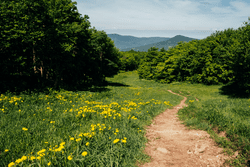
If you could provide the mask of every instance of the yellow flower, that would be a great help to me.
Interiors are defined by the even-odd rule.
[[[8,152],[10,150],[6,149],[5,152]]]
[[[87,142],[86,145],[87,147],[89,144],[89,142]]]
[[[72,157],[70,156],[68,156],[68,160],[72,160]]]
[[[15,161],[17,164],[21,162],[23,161],[20,159],[18,159]]]
[[[119,142],[120,139],[115,139],[113,142],[114,144],[118,142]]]
[[[167,103],[165,100],[164,104],[166,105],[170,105],[170,104],[169,100]]]
[[[49,167],[51,164],[51,162],[49,162],[48,165]]]
[[[70,140],[74,140],[73,136],[71,139],[70,137]]]
[[[27,156],[22,156],[21,160],[24,161],[27,159]]]
[[[82,153],[83,154],[81,155],[85,157],[87,154],[87,152],[85,151]]]
[[[118,128],[117,130],[116,128],[116,132],[119,132]]]
[[[11,167],[15,165],[14,161],[13,163],[12,161],[9,165],[8,163],[8,167]]]
[[[42,154],[47,150],[45,149],[43,149],[39,151],[38,150],[37,154]],[[41,156],[42,155],[40,155],[40,156]]]
[[[22,130],[27,131],[29,129],[25,128],[22,128]]]
[[[76,142],[80,141],[81,139],[82,138],[78,138],[77,140],[76,138]]]

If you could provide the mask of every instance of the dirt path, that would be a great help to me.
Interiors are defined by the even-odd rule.
[[[151,157],[151,161],[152,162],[137,166],[142,167],[166,167],[170,166],[177,167],[218,167],[223,166],[224,160],[230,157],[224,155],[223,148],[218,147],[215,142],[211,139],[209,134],[205,131],[199,130],[190,130],[186,129],[184,125],[178,120],[177,114],[178,110],[184,106],[186,106],[185,102],[187,98],[183,96],[184,98],[179,105],[176,106],[172,109],[168,109],[156,117],[153,122],[155,125],[151,124],[147,129],[146,137],[149,139],[149,143],[146,144],[145,152]],[[174,94],[171,90],[167,90]]]

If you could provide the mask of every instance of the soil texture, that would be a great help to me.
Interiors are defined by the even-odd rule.
[[[199,130],[187,129],[183,123],[178,119],[177,114],[178,110],[186,106],[185,102],[187,98],[183,96],[184,98],[179,105],[176,106],[171,109],[167,109],[166,111],[155,117],[152,124],[146,128],[147,130],[146,136],[149,141],[146,145],[145,152],[147,155],[151,156],[151,162],[143,164],[138,164],[139,167],[199,167],[217,167],[224,166],[225,159],[231,158],[228,156],[224,155],[223,151],[210,136],[206,131]],[[174,93],[170,90],[167,91],[177,95],[182,96],[181,95]]]

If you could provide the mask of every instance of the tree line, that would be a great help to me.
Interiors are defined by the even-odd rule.
[[[104,31],[98,31],[94,28],[90,27],[89,17],[85,14],[83,18],[79,12],[78,14],[76,3],[69,0],[25,0],[21,1],[17,0],[11,1],[1,1],[0,14],[1,18],[0,23],[0,76],[1,80],[0,85],[2,93],[7,90],[16,91],[19,89],[28,89],[32,87],[42,87],[46,86],[61,87],[78,87],[84,85],[89,85],[101,83],[105,77],[115,75],[119,70],[118,66],[119,58],[118,59],[119,50],[115,47],[113,42]]]
[[[189,42],[179,42],[177,46],[168,49],[167,51],[163,48],[158,52],[158,48],[152,47],[146,52],[137,52],[133,50],[126,52],[122,52],[115,47],[114,43],[107,35],[104,31],[98,31],[90,26],[89,17],[86,15],[82,16],[77,10],[76,3],[69,0],[25,0],[21,1],[17,0],[11,1],[1,1],[0,12],[1,17],[0,26],[0,93],[7,90],[16,91],[26,89],[50,87],[75,88],[101,84],[105,81],[105,77],[110,77],[118,73],[119,70],[126,71],[137,70],[140,78],[154,80],[163,83],[168,83],[176,81],[187,81],[193,83],[201,83],[209,85],[214,84],[233,84],[246,93],[250,93],[250,55],[249,51],[250,45],[250,24],[245,21],[245,26],[241,27],[236,30],[230,28],[223,31],[217,31],[207,38],[200,40],[193,40]]]
[[[145,79],[154,80],[162,83],[181,82],[202,83],[207,85],[218,84],[223,84],[234,85],[234,88],[248,94],[250,93],[250,23],[244,22],[245,26],[241,27],[236,30],[230,28],[223,31],[217,31],[207,38],[200,40],[194,40],[187,42],[179,42],[177,46],[171,48],[164,53],[162,52],[158,52],[158,48],[153,47],[149,49],[147,53],[141,61],[142,62],[139,66],[138,71],[139,77]]]
[[[236,30],[229,28],[222,31],[217,31],[203,40],[194,40],[187,42],[180,41],[177,45],[166,50],[163,47],[159,52],[157,47],[152,47],[146,52],[137,52],[132,50],[128,52],[123,52],[120,56],[121,67],[125,70],[137,70],[140,78],[143,79],[154,80],[162,83],[181,82],[200,83],[208,85],[223,84],[228,85],[232,88],[244,94],[249,94],[250,92],[250,36],[250,25],[248,22],[244,22],[245,26],[241,27]]]

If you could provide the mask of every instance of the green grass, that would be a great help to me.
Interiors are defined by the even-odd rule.
[[[250,116],[250,103],[249,99],[243,98],[230,98],[220,93],[220,89],[223,85],[211,86],[207,86],[200,84],[181,83],[177,82],[169,84],[163,84],[152,81],[144,80],[140,80],[136,72],[131,72],[121,73],[112,78],[107,78],[107,83],[105,87],[93,88],[88,91],[82,91],[74,92],[62,90],[58,91],[50,90],[50,94],[38,93],[15,95],[11,92],[0,96],[0,166],[7,166],[12,162],[17,164],[13,166],[130,166],[136,166],[136,162],[148,162],[150,157],[143,153],[147,140],[144,136],[146,132],[145,126],[150,124],[153,118],[163,112],[167,109],[180,103],[183,98],[179,96],[171,94],[166,90],[171,90],[189,98],[186,102],[189,106],[178,111],[179,118],[189,127],[206,130],[215,140],[229,154],[233,151],[239,150],[239,154],[238,158],[229,162],[233,166],[242,166],[247,164],[246,160],[249,160]],[[219,137],[215,129],[222,131],[226,131],[229,141]]]
[[[51,90],[49,94],[42,93],[27,95],[26,94],[16,95],[12,93],[1,95],[0,100],[0,166],[30,166],[131,166],[135,166],[136,161],[149,160],[148,156],[142,153],[147,139],[143,136],[146,132],[143,128],[151,123],[152,118],[173,105],[177,105],[182,98],[165,91],[156,83],[149,81],[140,81],[136,73],[123,73],[115,77],[106,79],[109,81],[105,88],[93,88],[92,91],[85,91],[73,92],[62,90],[60,92]]]
[[[216,85],[208,86],[200,84],[191,84],[187,82],[183,83],[176,82],[169,85],[172,91],[188,97],[188,106],[186,108],[179,110],[178,115],[179,119],[183,121],[186,126],[190,129],[199,129],[207,131],[212,137],[220,147],[225,148],[225,152],[229,155],[233,155],[233,152],[239,151],[237,158],[225,162],[232,166],[250,166],[250,102],[250,98],[233,98],[228,95],[223,95],[222,88],[225,85]],[[226,132],[226,136],[229,140],[229,141],[222,137],[218,135],[221,131]],[[199,101],[195,101],[196,97]],[[189,100],[194,100],[190,102]]]

